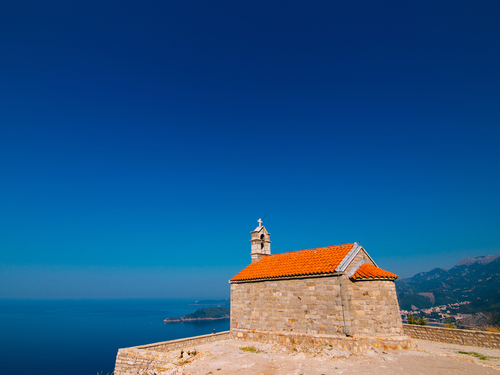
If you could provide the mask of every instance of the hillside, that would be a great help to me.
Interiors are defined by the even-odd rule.
[[[230,310],[229,308],[221,307],[211,307],[207,308],[197,309],[194,313],[185,315],[184,318],[185,320],[192,319],[201,319],[203,318],[208,319],[229,318]]]
[[[211,307],[205,308],[197,309],[194,313],[185,315],[184,317],[179,317],[167,318],[163,321],[166,323],[177,322],[185,322],[203,320],[207,320],[226,319],[230,317],[230,309],[225,307]]]
[[[465,258],[458,262],[456,266],[449,270],[437,268],[428,272],[419,273],[411,278],[397,280],[396,285],[399,302],[402,310],[412,310],[412,308],[424,309],[430,307],[466,301],[471,303],[460,307],[460,313],[474,313],[479,312],[498,313],[500,309],[500,254],[471,258]]]
[[[230,305],[230,300],[228,297],[227,299],[215,300],[204,300],[196,301],[190,304],[191,305],[216,305],[219,307],[231,306]]]

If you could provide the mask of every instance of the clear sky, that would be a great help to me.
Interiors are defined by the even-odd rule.
[[[463,257],[500,253],[500,1],[210,1],[13,1],[0,3],[0,298],[189,298],[230,296],[228,280],[250,262],[250,233],[261,216],[271,235],[273,253],[360,241],[380,267],[405,277],[437,267],[450,268]]]

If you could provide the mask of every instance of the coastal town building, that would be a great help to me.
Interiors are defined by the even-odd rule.
[[[292,333],[299,334],[328,335],[363,337],[391,337],[404,335],[394,281],[398,276],[380,268],[359,243],[351,243],[277,254],[271,254],[270,234],[259,219],[259,225],[251,234],[251,263],[229,281],[231,285],[231,330]]]

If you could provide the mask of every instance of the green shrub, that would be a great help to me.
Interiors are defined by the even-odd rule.
[[[454,324],[452,322],[450,318],[449,318],[444,321],[444,328],[453,329],[455,329],[456,328]]]
[[[427,321],[425,320],[424,316],[420,316],[418,319],[418,321],[419,322],[415,323],[423,326],[427,325]]]
[[[427,325],[427,322],[423,316],[415,316],[411,314],[407,314],[407,318],[408,324],[423,325]]]

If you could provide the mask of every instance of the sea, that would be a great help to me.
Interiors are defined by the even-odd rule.
[[[164,318],[183,316],[200,308],[218,305],[193,305],[194,300],[154,299],[137,299],[119,300],[0,300],[0,374],[5,375],[103,375],[112,374],[118,349],[128,347],[200,335],[229,330],[229,319],[207,321],[164,323]]]

